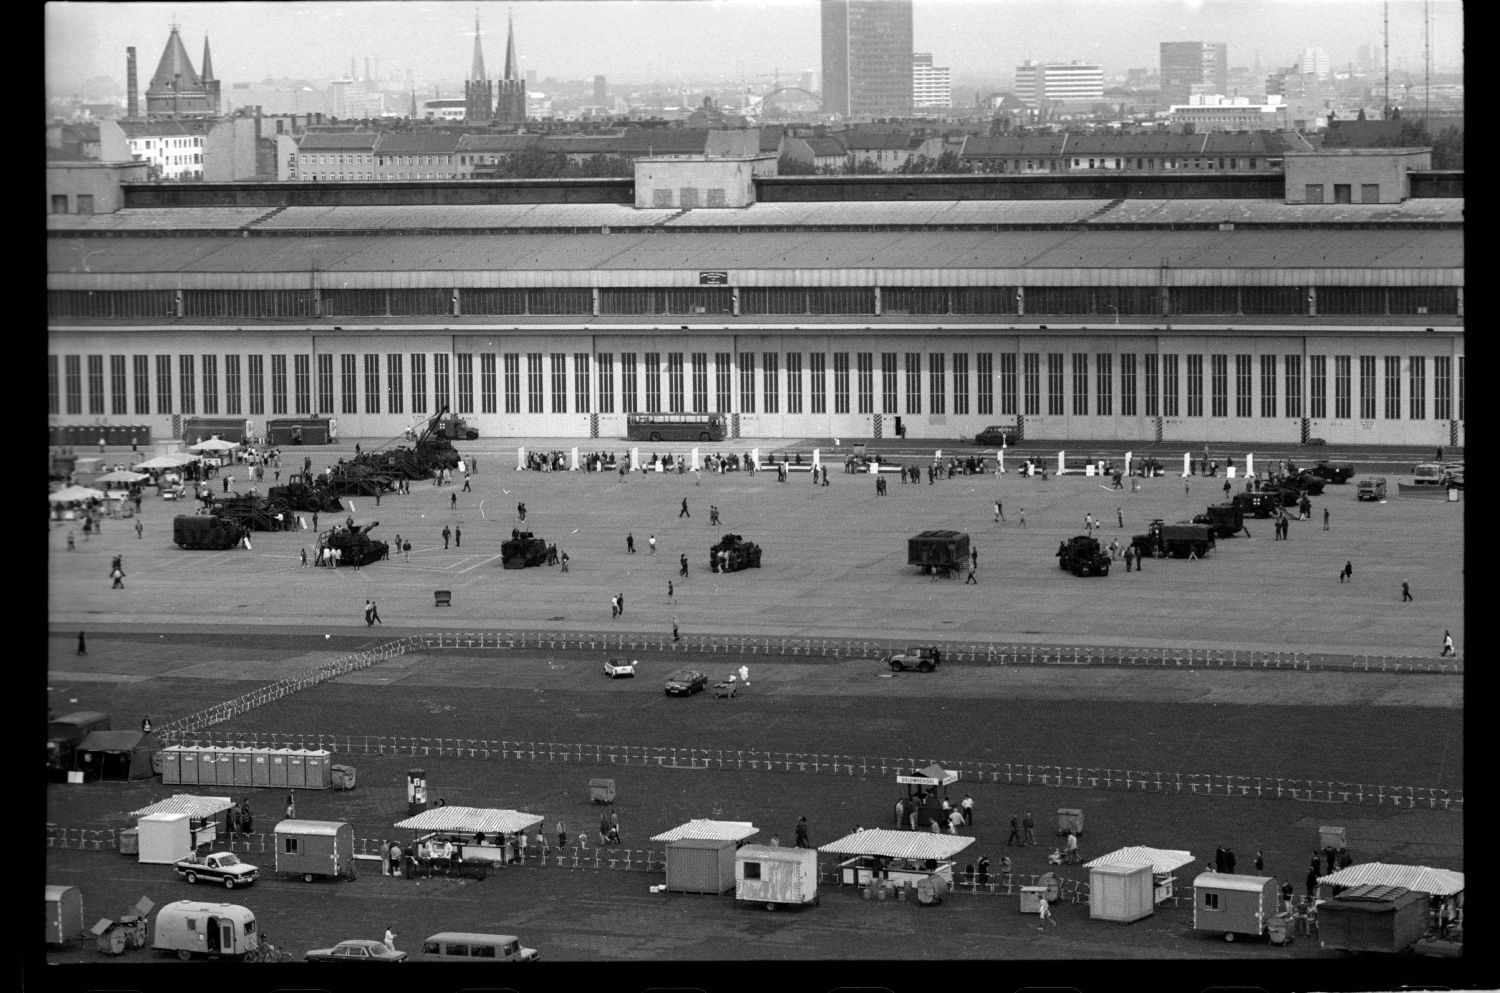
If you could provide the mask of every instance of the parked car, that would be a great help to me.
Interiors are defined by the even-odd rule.
[[[604,662],[603,669],[605,674],[612,679],[619,677],[631,677],[635,675],[636,660],[618,659],[609,659]]]
[[[975,442],[980,445],[991,446],[1008,446],[1014,430],[997,425],[986,428],[976,435]]]
[[[894,671],[900,672],[908,668],[916,669],[922,672],[932,672],[941,662],[942,654],[940,649],[931,646],[909,647],[903,651],[891,654],[882,661]]]
[[[344,940],[330,948],[317,949],[308,951],[304,957],[307,962],[360,962],[364,963],[381,962],[399,963],[407,960],[408,953],[391,949],[382,942],[376,940],[360,939]]]
[[[689,695],[693,693],[703,691],[707,685],[707,676],[700,671],[688,669],[680,669],[669,676],[665,686],[666,695]]]
[[[258,876],[258,867],[240,861],[234,854],[227,852],[219,852],[200,856],[194,855],[175,863],[175,871],[190,884],[196,884],[200,879],[209,882],[218,882],[230,889],[255,882]]]

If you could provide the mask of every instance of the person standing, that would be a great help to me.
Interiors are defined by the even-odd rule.
[[[80,630],[78,637],[76,653],[79,656],[87,656],[85,632]]]
[[[556,823],[556,831],[558,842],[557,846],[560,850],[565,848],[567,839],[567,832],[565,822],[559,818]]]
[[[306,549],[305,546],[300,550],[300,563],[301,567],[307,567],[308,562]]]
[[[1235,874],[1236,858],[1232,848],[1225,848],[1225,869],[1228,874]]]
[[[1456,652],[1454,648],[1454,643],[1450,632],[1445,629],[1443,640],[1443,647],[1440,657],[1456,656]],[[80,631],[80,654],[84,654],[82,650],[82,634]]]
[[[654,534],[649,536],[648,541],[649,555],[654,556],[656,549],[656,540]]]
[[[1123,512],[1121,507],[1117,507],[1117,520],[1119,528],[1123,528]],[[1118,475],[1117,480],[1118,482]]]
[[[809,829],[807,819],[805,814],[798,819],[795,829],[795,847],[802,848],[810,848]]]
[[[1402,602],[1409,602],[1413,600],[1413,598],[1410,592],[1408,582],[1402,582]]]
[[[384,932],[383,942],[390,951],[396,951],[395,944],[396,934],[389,926]]]
[[[690,517],[691,516],[689,511],[687,498],[683,497],[679,517]]]
[[[373,626],[374,620],[374,606],[372,601],[367,598],[363,608],[363,617],[368,627]]]
[[[628,554],[634,554],[635,550],[634,546],[633,533],[628,532],[626,540]]]
[[[456,548],[461,546],[461,527],[455,526],[454,533],[454,544]]]
[[[378,606],[372,599],[370,602],[370,613],[372,618],[375,623],[380,623],[383,627],[383,622],[378,613]]]
[[[518,503],[518,515],[520,523],[524,523],[526,517],[527,509],[523,501],[522,503]]]
[[[561,572],[565,573],[569,571],[568,568],[569,559],[568,555],[565,551],[561,553],[560,558]]]
[[[1032,813],[1029,809],[1025,814],[1023,821],[1024,832],[1025,834],[1024,844],[1029,845],[1034,845],[1038,844],[1035,835],[1035,825]]]
[[[1019,815],[1013,813],[1010,822],[1010,832],[1006,844],[1008,846],[1024,844],[1020,828],[1020,822]]]
[[[995,522],[1000,522],[1004,520],[1002,502],[997,499],[994,504],[995,508]]]
[[[143,524],[138,518],[134,527],[138,540],[141,540],[143,536]]]
[[[1346,562],[1343,572],[1344,579],[1352,583],[1352,561],[1346,561]]]
[[[687,557],[685,553],[680,555],[680,567],[679,576],[686,578],[689,574],[689,566]]]
[[[748,687],[750,683],[750,677],[749,670],[747,665],[742,664],[739,668],[738,672],[741,682],[744,686]]]
[[[970,557],[971,559],[971,571],[977,570],[978,550],[977,552],[977,546],[971,549]]]
[[[618,617],[620,612],[620,605],[618,595],[611,597],[611,614],[612,620]]]
[[[624,597],[622,592],[616,594],[616,598],[618,601],[620,614],[623,615],[624,605]]]
[[[1127,573],[1131,573],[1134,556],[1134,549],[1133,545],[1127,545],[1124,550],[1123,555],[1126,566]]]
[[[677,617],[674,615],[672,619],[672,634],[674,642],[680,642],[680,637]]]
[[[973,827],[973,806],[974,802],[972,796],[966,794],[960,804],[960,808],[963,814],[965,826]]]
[[[667,586],[667,596],[670,603],[673,598],[674,590],[673,581],[669,579]]]
[[[1076,864],[1079,860],[1077,836],[1075,832],[1068,831],[1065,847],[1065,861]]]
[[[75,550],[75,537],[74,532],[70,529],[66,537],[66,544],[67,550],[71,552]]]
[[[445,525],[441,533],[444,544],[444,550],[448,549],[451,536],[451,532],[448,526]]]
[[[1262,874],[1264,870],[1264,859],[1263,850],[1258,849],[1254,861],[1254,867],[1257,874]]]

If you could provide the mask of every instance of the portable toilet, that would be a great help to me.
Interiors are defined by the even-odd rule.
[[[251,760],[251,786],[271,786],[270,771],[269,750],[262,748],[252,749],[250,754]]]
[[[1259,937],[1264,934],[1270,921],[1281,910],[1276,878],[1209,872],[1203,872],[1194,881],[1194,929],[1223,933],[1226,941],[1233,941],[1238,934]]]
[[[331,755],[328,751],[319,749],[307,752],[305,765],[306,787],[313,789],[328,789],[332,786],[331,763]]]
[[[233,785],[248,787],[253,786],[252,765],[252,758],[251,751],[246,748],[237,748],[232,751],[233,763]]]
[[[1090,866],[1089,889],[1090,918],[1128,923],[1150,916],[1154,911],[1154,879],[1153,868],[1151,864],[1130,865],[1117,863]]]
[[[304,881],[310,882],[318,876],[354,879],[354,843],[352,826],[346,822],[287,819],[278,823],[274,829],[276,872],[301,876]]]
[[[201,749],[196,746],[185,746],[180,749],[179,767],[180,773],[180,783],[184,785],[197,785],[199,781],[198,768]]]
[[[216,785],[235,785],[234,769],[235,759],[235,748],[224,747],[215,750],[215,773]]]
[[[287,750],[287,781],[286,785],[292,788],[302,788],[306,786],[306,752],[299,749]]]
[[[81,889],[72,886],[46,885],[46,933],[45,942],[50,945],[61,945],[81,936],[85,929]]]
[[[181,748],[177,746],[170,746],[157,753],[160,757],[161,763],[161,773],[164,785],[180,785],[182,781],[181,776]]]
[[[198,777],[196,781],[200,785],[218,785],[218,748],[210,746],[206,746],[199,749],[198,756]]]
[[[288,759],[289,749],[268,749],[269,761],[269,785],[273,787],[285,787],[289,785]]]
[[[184,812],[148,814],[140,817],[137,822],[138,862],[144,864],[172,864],[192,853],[193,845],[190,814]]]

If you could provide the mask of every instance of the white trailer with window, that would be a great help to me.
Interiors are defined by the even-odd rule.
[[[818,903],[816,849],[760,845],[743,845],[735,852],[735,895],[737,900],[763,904],[767,910],[774,910],[781,905],[814,905]]]

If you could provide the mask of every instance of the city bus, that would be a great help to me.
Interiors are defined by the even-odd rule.
[[[629,413],[627,417],[627,435],[628,439],[653,441],[674,440],[723,441],[726,436],[726,417],[721,413]]]

